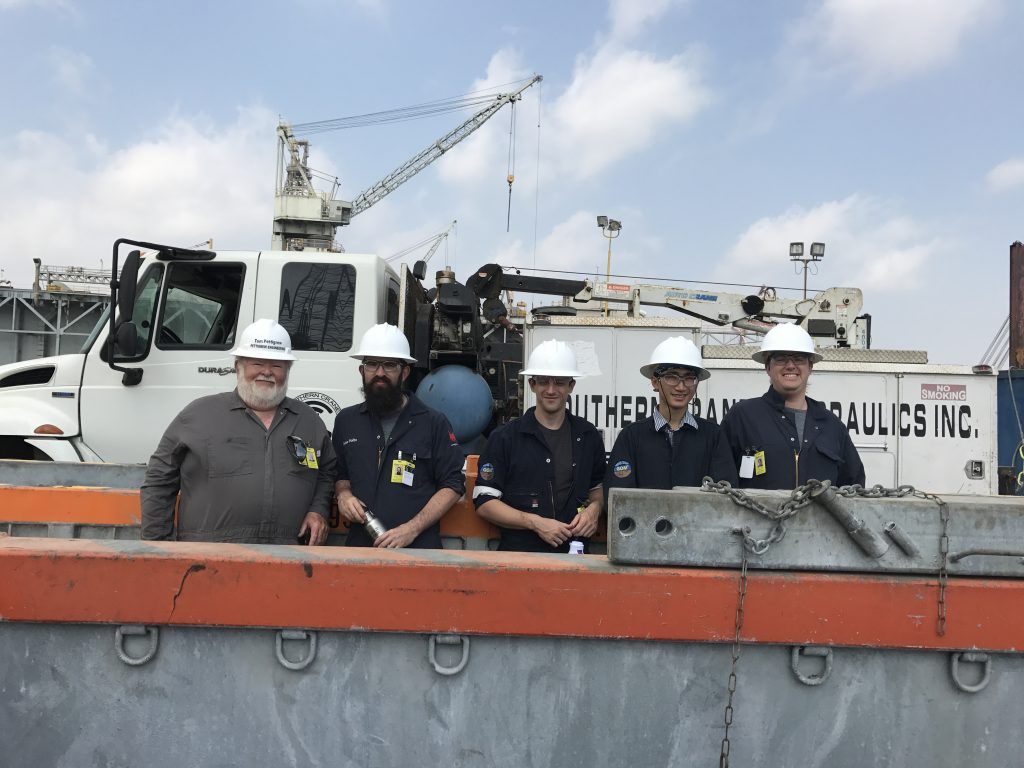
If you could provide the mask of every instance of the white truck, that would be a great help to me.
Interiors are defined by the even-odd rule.
[[[493,265],[485,266],[464,285],[449,272],[439,272],[435,289],[423,288],[424,266],[398,274],[376,255],[293,251],[217,252],[183,249],[121,239],[114,244],[114,276],[123,247],[133,246],[118,279],[112,278],[114,314],[100,322],[81,353],[26,361],[0,367],[0,458],[145,463],[171,418],[193,398],[233,387],[231,350],[237,330],[258,317],[276,317],[290,333],[298,361],[291,374],[289,393],[319,411],[330,429],[336,411],[360,399],[357,363],[348,355],[365,329],[378,322],[397,323],[408,334],[417,363],[416,379],[450,363],[465,366],[484,379],[493,395],[494,424],[519,413],[523,406],[518,375],[524,356],[536,343],[555,336],[573,342],[589,375],[579,382],[569,407],[603,429],[608,446],[625,423],[648,416],[655,400],[637,371],[651,349],[665,336],[686,332],[699,341],[698,322],[635,316],[640,305],[664,306],[724,326],[763,328],[780,317],[801,322],[816,334],[827,358],[814,370],[812,395],[829,403],[848,426],[865,459],[869,483],[910,483],[935,492],[995,494],[995,377],[972,374],[968,368],[925,365],[923,353],[898,354],[857,348],[868,343],[858,290],[835,288],[804,301],[782,301],[770,294],[744,297],[654,286],[629,286],[504,275]],[[719,419],[736,399],[758,395],[767,387],[764,375],[749,358],[749,347],[704,347],[712,377],[701,385],[694,405],[700,414]],[[497,295],[508,288],[573,297],[577,307],[620,301],[631,308],[630,316],[565,317],[550,313],[526,319],[522,332],[509,320]]]

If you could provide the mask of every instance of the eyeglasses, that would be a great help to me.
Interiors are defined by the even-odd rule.
[[[574,380],[574,379],[567,377],[534,376],[536,377],[531,377],[531,382],[540,387],[546,387],[552,384],[559,388],[564,388],[569,386]]]
[[[772,354],[769,361],[774,365],[782,367],[791,364],[801,366],[809,364],[810,360],[809,356],[805,354]]]
[[[698,376],[694,374],[687,374],[681,375],[673,373],[665,373],[657,377],[671,388],[682,384],[689,388],[694,387],[698,380]]]
[[[362,363],[363,368],[373,372],[382,369],[387,373],[393,373],[397,371],[402,367],[403,363],[398,361],[390,360],[378,361],[364,360]]]

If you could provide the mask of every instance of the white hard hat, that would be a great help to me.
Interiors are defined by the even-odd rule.
[[[397,326],[382,323],[372,326],[363,334],[359,349],[350,356],[361,361],[367,357],[402,360],[407,363],[415,363],[416,361],[410,354],[409,342]]]
[[[704,368],[700,351],[693,342],[682,336],[677,336],[666,339],[657,345],[651,355],[649,363],[640,368],[640,372],[644,377],[649,379],[653,377],[657,368],[666,365],[674,367],[684,367],[692,369],[697,373],[699,380],[703,381],[710,377],[710,372]]]
[[[571,346],[564,342],[556,340],[548,340],[538,345],[529,356],[527,367],[521,371],[521,375],[530,376],[548,376],[577,378],[582,375],[578,369],[576,356]]]
[[[786,352],[807,354],[813,364],[819,361],[823,358],[816,350],[812,338],[803,327],[795,324],[787,323],[777,325],[768,331],[765,335],[759,351],[751,355],[752,360],[764,364],[773,352]]]
[[[271,319],[258,319],[246,327],[241,334],[236,348],[230,353],[235,356],[259,359],[284,360],[292,361],[296,359],[292,352],[292,346],[290,336],[283,326]]]

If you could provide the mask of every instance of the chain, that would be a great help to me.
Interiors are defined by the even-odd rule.
[[[759,556],[765,554],[771,545],[782,540],[785,535],[784,521],[794,516],[803,508],[812,503],[811,492],[824,485],[819,481],[813,480],[791,491],[791,496],[774,509],[769,508],[751,497],[741,489],[733,488],[728,481],[714,481],[709,477],[704,477],[701,490],[729,496],[736,504],[763,516],[774,523],[766,538],[756,539],[751,536],[749,528],[736,529],[736,533],[742,537],[744,550]]]
[[[743,537],[744,544],[741,548],[741,567],[739,580],[737,605],[735,615],[734,637],[732,651],[731,669],[727,684],[728,696],[724,716],[725,731],[721,747],[720,760],[720,768],[728,768],[731,746],[729,735],[730,728],[733,721],[733,698],[737,685],[737,667],[741,650],[740,641],[741,633],[744,617],[744,606],[747,587],[747,551],[746,540],[749,536],[749,529],[734,529],[733,533]]]
[[[811,492],[825,486],[827,482],[811,480],[793,490],[790,497],[775,510],[769,509],[726,481],[715,482],[709,477],[704,477],[701,490],[730,496],[737,505],[744,507],[773,520],[775,524],[765,539],[754,539],[750,534],[750,528],[736,529],[735,532],[743,537],[744,553],[748,551],[762,556],[771,545],[783,539],[786,531],[781,523],[794,515],[811,501]],[[939,636],[945,635],[947,618],[946,591],[948,583],[948,562],[949,540],[948,533],[949,511],[947,503],[935,494],[917,490],[913,485],[901,485],[895,488],[887,488],[878,484],[868,488],[855,484],[836,488],[836,494],[848,498],[856,497],[869,498],[902,498],[910,496],[933,501],[938,505],[941,525],[939,544],[940,562],[938,572],[938,601],[936,631]]]

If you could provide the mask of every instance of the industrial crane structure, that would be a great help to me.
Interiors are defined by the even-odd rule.
[[[308,167],[309,141],[296,138],[291,124],[283,121],[278,125],[278,170],[276,184],[272,249],[277,250],[339,250],[333,239],[337,227],[350,224],[352,217],[366,210],[402,185],[480,128],[504,106],[520,99],[523,92],[543,79],[536,75],[516,90],[494,96],[485,107],[362,192],[351,201],[337,199],[338,181],[331,178],[332,188],[325,192],[318,191],[312,183],[316,173]]]

